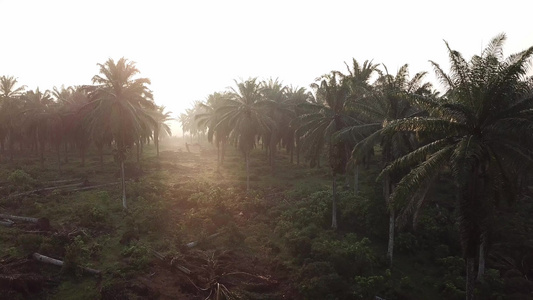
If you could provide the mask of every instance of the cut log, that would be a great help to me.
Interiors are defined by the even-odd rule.
[[[192,248],[198,245],[199,241],[192,241],[194,242],[190,242],[184,245],[187,246],[185,247]],[[203,241],[206,241],[214,238],[220,235],[220,231],[219,233],[215,233],[205,238]]]
[[[58,266],[63,266],[64,262],[60,260],[55,259],[50,257],[45,256],[38,253],[33,253],[32,257],[36,260],[42,262]]]
[[[13,220],[17,221],[21,221],[33,223],[37,224],[38,227],[42,230],[46,231],[50,230],[50,223],[48,219],[46,218],[39,218],[27,217],[10,215],[4,214],[0,214],[0,219],[5,219],[9,222],[13,223]],[[7,225],[0,223],[2,225],[7,226],[11,226],[12,224],[11,225]]]
[[[53,258],[42,255],[38,253],[33,253],[32,257],[36,260],[41,262],[50,264],[58,266],[63,266],[65,262]],[[96,275],[100,275],[101,271],[90,268],[80,266],[81,269],[86,272],[92,274]]]
[[[9,219],[4,219],[6,220],[0,220],[0,225],[8,227],[12,226],[14,223],[13,221]]]
[[[20,221],[22,221],[34,223],[38,223],[40,219],[36,218],[28,217],[9,215],[5,214],[0,214],[0,218],[5,219]]]

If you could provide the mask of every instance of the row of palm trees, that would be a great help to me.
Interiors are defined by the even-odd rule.
[[[207,137],[223,151],[225,143],[232,143],[243,152],[248,175],[250,152],[260,141],[267,152],[273,169],[276,150],[284,146],[289,152],[303,153],[312,166],[319,165],[321,156],[327,158],[332,172],[333,205],[332,227],[336,229],[336,176],[352,170],[357,179],[359,165],[364,163],[373,155],[380,159],[383,169],[379,177],[384,197],[389,209],[389,243],[387,255],[392,264],[396,220],[405,220],[412,215],[414,221],[435,178],[444,171],[452,177],[455,183],[459,227],[467,274],[466,299],[474,299],[476,259],[479,280],[483,276],[488,236],[494,209],[499,199],[511,199],[519,194],[533,160],[533,78],[527,75],[533,47],[505,58],[502,49],[506,36],[502,33],[493,39],[480,55],[476,55],[469,61],[446,43],[451,66],[448,74],[435,62],[430,62],[444,88],[442,95],[434,90],[432,85],[424,81],[425,71],[410,78],[407,65],[402,66],[394,76],[385,69],[366,60],[361,66],[354,58],[346,73],[334,71],[320,77],[311,85],[312,91],[284,86],[277,80],[259,82],[254,78],[235,83],[235,87],[227,91],[211,94],[206,101],[198,104],[180,119],[184,129],[194,129],[191,133],[207,132]],[[223,159],[223,153],[219,158],[219,165]]]
[[[171,119],[169,112],[165,112],[163,107],[157,106],[148,87],[150,81],[146,78],[137,78],[139,71],[132,62],[122,58],[115,62],[112,58],[99,65],[99,74],[93,77],[93,85],[56,88],[42,92],[38,89],[26,91],[24,86],[19,86],[16,78],[8,76],[0,76],[0,146],[3,154],[8,153],[12,161],[18,145],[18,153],[31,151],[39,154],[43,164],[46,148],[55,150],[59,169],[61,171],[61,152],[64,152],[64,160],[68,163],[68,151],[73,148],[78,151],[83,166],[87,150],[92,146],[98,151],[101,165],[103,161],[103,149],[107,146],[112,148],[115,158],[121,165],[123,200],[123,207],[127,208],[125,188],[124,163],[128,151],[137,146],[137,160],[143,145],[153,140],[159,153],[159,137],[165,134],[170,134],[170,129],[165,122]]]

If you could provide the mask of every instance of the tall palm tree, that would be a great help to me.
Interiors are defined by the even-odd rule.
[[[230,130],[229,139],[236,144],[243,154],[246,163],[247,185],[247,192],[251,188],[249,183],[250,175],[249,167],[250,161],[250,153],[255,146],[256,138],[259,134],[268,132],[272,127],[272,121],[268,115],[264,112],[264,103],[262,103],[262,98],[260,86],[257,82],[257,78],[252,78],[239,82],[235,81],[236,87],[232,87],[229,99],[227,99],[225,104],[216,110],[220,114],[221,118],[218,126],[229,126]]]
[[[277,148],[284,136],[288,131],[289,125],[291,120],[294,116],[293,106],[292,106],[287,97],[287,87],[277,80],[270,79],[270,80],[262,82],[262,89],[263,101],[267,109],[267,113],[272,120],[273,124],[268,133],[263,137],[267,143],[267,147],[269,156],[269,160],[273,173],[275,166],[275,157]]]
[[[318,78],[319,84],[313,84],[312,86],[315,90],[317,102],[313,103],[309,102],[300,106],[310,112],[299,117],[300,126],[297,130],[297,134],[301,136],[303,140],[303,148],[309,150],[312,159],[318,159],[319,152],[325,145],[328,149],[328,157],[333,176],[332,187],[333,194],[332,205],[332,228],[337,228],[337,197],[336,192],[337,188],[336,175],[344,173],[349,154],[349,150],[345,142],[339,139],[334,139],[334,134],[347,127],[359,123],[350,113],[348,108],[350,104],[350,93],[347,85],[339,81],[337,73],[333,72]]]
[[[373,151],[375,145],[380,145],[382,166],[386,166],[395,159],[414,149],[414,135],[407,133],[384,134],[384,126],[391,121],[415,116],[421,113],[418,107],[412,105],[409,99],[417,95],[430,93],[431,85],[422,81],[426,72],[418,73],[410,80],[407,64],[400,68],[395,76],[389,75],[385,66],[386,73],[380,75],[375,84],[371,95],[356,102],[355,107],[359,119],[363,121],[363,124],[347,128],[342,134],[350,136],[352,140],[359,141],[353,152],[353,159],[358,162]],[[389,236],[387,252],[387,256],[391,265],[393,260],[394,239],[396,211],[393,207],[389,207]],[[388,206],[391,192],[400,175],[399,172],[383,176],[383,196]]]
[[[424,188],[431,182],[427,180],[436,174],[446,165],[451,169],[456,188],[461,243],[466,264],[466,299],[473,299],[475,280],[475,260],[478,253],[480,261],[478,272],[484,270],[484,243],[489,225],[489,213],[494,207],[495,199],[503,193],[514,194],[519,166],[533,164],[533,106],[532,79],[526,76],[533,51],[533,47],[504,59],[502,49],[506,36],[501,34],[494,38],[479,56],[474,56],[468,63],[459,52],[454,50],[446,42],[451,66],[450,74],[446,74],[437,63],[431,62],[439,78],[446,88],[446,92],[439,102],[421,98],[419,102],[427,107],[430,115],[426,117],[410,118],[391,122],[385,130],[389,132],[410,132],[432,137],[431,142],[394,161],[384,170],[384,174],[406,166],[414,166],[410,172],[401,179],[391,196],[391,202],[401,203],[414,193]]]
[[[109,59],[103,64],[98,64],[100,75],[95,75],[92,80],[96,85],[90,92],[89,96],[92,101],[90,103],[89,124],[92,134],[97,135],[107,131],[111,136],[115,145],[114,154],[121,167],[122,199],[124,210],[127,206],[124,165],[128,149],[132,147],[148,124],[155,124],[154,118],[150,115],[149,110],[153,110],[155,106],[152,99],[152,94],[147,86],[151,81],[146,78],[134,78],[139,72],[134,63],[122,57],[115,63],[114,59]]]
[[[355,104],[362,101],[363,99],[368,98],[371,94],[374,88],[370,83],[370,79],[376,72],[380,72],[378,69],[379,64],[375,64],[371,61],[365,60],[362,65],[353,57],[351,67],[345,62],[347,73],[347,75],[339,71],[335,71],[335,72],[343,82],[343,83],[347,85],[349,89],[351,102]],[[359,166],[360,162],[351,158],[349,162],[354,168],[354,193],[357,194],[359,185]],[[353,137],[345,138],[344,139],[349,145],[351,149],[360,141],[361,135],[359,135],[359,138],[354,139]]]

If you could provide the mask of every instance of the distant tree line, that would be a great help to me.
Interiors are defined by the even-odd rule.
[[[112,58],[99,65],[99,74],[92,78],[93,85],[88,85],[54,88],[50,90],[42,91],[38,88],[34,90],[26,90],[25,86],[19,85],[16,78],[9,76],[0,76],[0,146],[3,156],[12,161],[17,156],[34,153],[39,155],[41,163],[44,163],[46,149],[52,149],[57,155],[57,164],[60,171],[62,163],[68,163],[71,152],[76,152],[84,166],[87,151],[92,147],[97,151],[101,165],[103,162],[104,147],[112,148],[115,160],[121,164],[123,195],[123,204],[126,209],[126,199],[124,177],[124,163],[127,152],[135,147],[138,161],[144,145],[153,140],[159,156],[159,140],[162,135],[170,134],[170,129],[166,122],[170,120],[170,113],[165,111],[164,107],[155,104],[152,93],[148,87],[150,80],[146,78],[137,78],[139,71],[131,61],[121,57],[116,63]]]

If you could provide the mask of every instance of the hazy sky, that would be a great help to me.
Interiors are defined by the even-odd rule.
[[[176,115],[196,100],[203,100],[209,94],[233,85],[233,79],[257,77],[261,79],[278,78],[288,85],[308,87],[315,78],[332,70],[345,70],[344,62],[355,58],[359,61],[370,60],[387,65],[389,72],[394,73],[402,64],[409,63],[411,74],[421,71],[431,71],[430,81],[435,81],[428,60],[434,60],[447,70],[447,55],[443,39],[469,59],[473,54],[479,54],[483,46],[498,33],[505,32],[508,38],[504,52],[506,56],[533,45],[533,29],[528,23],[532,16],[531,9],[533,5],[524,0],[490,1],[451,0],[445,1],[384,0],[364,1],[277,1],[232,0],[194,1],[54,1],[0,0],[0,75],[12,75],[29,88],[50,89],[55,86],[89,84],[98,70],[97,63],[104,63],[109,57],[118,60],[121,56],[136,62],[142,76],[151,78],[156,103],[165,105]]]

